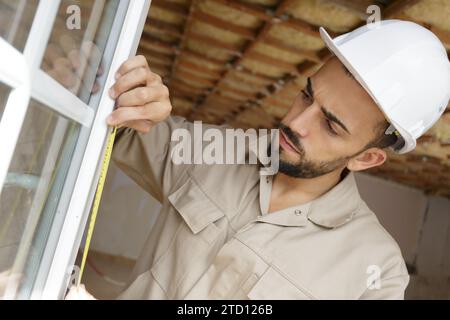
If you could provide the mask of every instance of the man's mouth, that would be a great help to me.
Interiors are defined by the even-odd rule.
[[[300,152],[298,150],[287,137],[283,132],[284,131],[280,130],[280,144],[283,149],[294,153],[300,154]]]

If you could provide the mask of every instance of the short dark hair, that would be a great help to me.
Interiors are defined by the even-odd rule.
[[[390,134],[385,133],[387,129],[391,126],[387,120],[382,120],[374,127],[375,137],[366,145],[365,150],[374,147],[384,149],[389,147],[393,147],[395,145],[396,149],[401,149],[404,145],[404,140],[394,132]]]

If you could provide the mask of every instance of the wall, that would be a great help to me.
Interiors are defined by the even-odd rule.
[[[356,176],[360,194],[370,208],[375,212],[381,223],[396,240],[401,248],[405,260],[408,264],[413,265],[416,259],[419,236],[425,213],[427,206],[427,198],[421,191],[379,178],[364,174],[357,174]]]
[[[94,236],[92,240],[91,249],[95,251],[131,259],[137,259],[143,244],[159,212],[160,204],[147,193],[140,188],[111,162],[102,200],[101,207],[98,214]]]

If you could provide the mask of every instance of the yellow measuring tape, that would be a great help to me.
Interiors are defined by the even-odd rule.
[[[117,131],[117,127],[115,127],[109,135],[106,148],[105,153],[101,167],[100,175],[96,191],[92,209],[91,216],[87,233],[80,270],[79,276],[77,282],[77,286],[81,285],[81,281],[86,262],[89,249],[94,229],[98,211],[100,203],[108,169],[112,154],[112,151]]]

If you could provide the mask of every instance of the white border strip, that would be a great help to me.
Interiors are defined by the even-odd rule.
[[[74,250],[78,250],[81,241],[81,237],[87,218],[83,211],[89,210],[90,204],[88,200],[89,192],[94,182],[94,178],[97,174],[97,164],[103,151],[105,139],[109,130],[106,124],[106,118],[112,111],[114,103],[109,97],[108,90],[104,90],[97,114],[79,173],[76,185],[70,203],[51,267],[41,298],[46,299],[59,299],[66,284],[72,270],[71,265],[74,261],[72,257]],[[138,1],[131,0],[129,5],[126,17],[117,46],[117,50],[112,63],[106,84],[107,89],[114,83],[115,72],[126,59],[136,51],[142,32],[150,5],[150,0]]]

